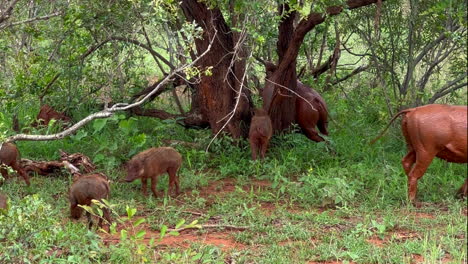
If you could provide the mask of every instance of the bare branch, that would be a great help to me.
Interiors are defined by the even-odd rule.
[[[88,56],[101,47],[105,44],[111,41],[118,41],[127,42],[138,46],[149,51],[151,55],[157,58],[162,61],[172,69],[173,71],[176,67],[165,58],[153,49],[148,45],[142,43],[137,40],[124,37],[112,36],[107,39],[89,48],[85,53],[80,56],[81,60],[83,60]]]
[[[8,7],[4,10],[0,10],[0,24],[6,21],[10,18],[12,12],[15,6],[19,0],[13,0]],[[1,26],[0,28],[2,28]]]
[[[453,45],[450,49],[446,49],[446,45],[443,45],[443,46],[439,51],[437,55],[429,66],[425,73],[423,75],[418,82],[419,90],[423,91],[427,83],[435,68],[442,62],[456,49],[456,45]],[[446,51],[442,54],[442,50]]]
[[[172,94],[173,96],[180,113],[183,115],[185,114],[185,113],[183,109],[182,105],[179,99],[176,88],[175,86],[173,90],[172,89]]]
[[[151,50],[154,50],[154,48],[153,48],[150,40],[145,28],[144,24],[143,19],[141,16],[141,14],[139,14],[139,15],[142,20],[141,27],[142,25],[142,31],[145,38],[146,42],[148,46]],[[154,60],[158,66],[163,75],[165,75],[167,74],[163,67],[162,66],[157,56],[153,53],[151,53],[152,56]]]
[[[462,74],[455,79],[451,81],[448,82],[431,97],[428,102],[433,103],[438,99],[444,96],[464,87],[466,87],[468,82],[464,82],[460,84],[458,84],[459,82],[463,80],[467,77],[467,73],[465,72],[466,73]]]
[[[245,230],[251,228],[248,226],[242,226],[224,225],[211,224],[207,224],[205,225],[196,225],[192,227],[185,227],[174,229],[167,229],[167,232],[180,232],[185,230],[194,229],[214,228],[220,228],[234,230]]]
[[[432,49],[445,39],[447,38],[447,36],[446,32],[442,32],[437,39],[427,44],[415,59],[414,64],[416,64]],[[452,30],[455,31],[459,28],[456,28]]]
[[[355,75],[356,75],[362,72],[367,70],[369,67],[369,65],[362,65],[360,66],[352,71],[352,72],[347,75],[346,75],[343,77],[333,81],[333,82],[330,84],[335,85],[348,79]]]
[[[54,17],[58,16],[62,14],[62,12],[56,12],[51,14],[39,17],[36,17],[22,21],[15,22],[7,24],[1,25],[0,26],[0,30],[4,29],[5,28],[22,24],[30,23],[43,20],[47,20],[53,17]]]
[[[39,97],[40,105],[43,105],[43,99],[46,94],[48,90],[55,82],[59,77],[60,75],[60,73],[57,73],[54,77],[47,85],[44,89]]]
[[[201,128],[205,128],[209,127],[209,123],[200,115],[196,114],[192,112],[187,113],[184,115],[178,114],[174,114],[167,112],[163,110],[155,109],[141,109],[140,107],[136,107],[131,110],[131,113],[139,116],[143,116],[154,117],[162,120],[171,119],[176,119],[178,124],[187,128],[195,128],[193,127]]]

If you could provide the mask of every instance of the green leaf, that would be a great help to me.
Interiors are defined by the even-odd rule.
[[[154,237],[152,237],[149,242],[149,247],[153,247],[155,242],[155,241]]]
[[[114,222],[110,225],[110,228],[109,226],[110,232],[111,234],[115,234],[117,232],[116,229],[117,224],[118,223]]]
[[[92,207],[85,205],[78,205],[78,206],[83,208],[84,210],[91,213],[91,214],[95,214]]]
[[[95,134],[99,132],[103,129],[107,122],[107,119],[98,119],[93,122],[94,135]]]
[[[198,222],[198,220],[195,220],[191,222],[188,226],[195,226]]]
[[[139,219],[133,223],[133,226],[136,227],[145,222],[145,218],[141,218]]]
[[[76,135],[71,136],[71,138],[75,141],[82,141],[80,140],[87,136],[87,132],[86,132],[83,130],[79,130]]]
[[[94,163],[100,163],[100,162],[105,160],[107,158],[102,154],[100,153],[96,155],[93,160]]]
[[[176,224],[175,228],[177,229],[181,227],[185,222],[185,221],[186,220],[182,219]]]
[[[168,228],[166,225],[162,225],[160,232],[160,239],[162,239],[165,235]]]
[[[201,257],[204,255],[201,253],[200,253],[196,254],[196,255],[192,257],[192,261],[195,261],[201,259]]]
[[[103,212],[100,208],[96,208],[97,214],[98,216],[102,217],[103,216]]]
[[[137,239],[141,239],[146,233],[146,231],[144,230],[140,230],[140,232],[139,230],[135,236]]]
[[[142,133],[137,135],[133,137],[132,136],[132,141],[135,145],[139,147],[143,146],[146,142],[146,134]]]
[[[127,236],[127,230],[123,229],[122,229],[120,233],[121,233],[120,236],[120,240],[122,241],[126,240]]]
[[[130,220],[135,214],[137,210],[136,208],[131,208],[127,206],[126,209],[127,215]]]

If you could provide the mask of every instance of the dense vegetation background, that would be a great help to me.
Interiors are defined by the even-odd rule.
[[[105,235],[98,231],[88,231],[85,224],[69,221],[67,191],[73,179],[66,170],[46,177],[33,175],[31,187],[26,187],[20,179],[8,180],[0,188],[10,199],[10,210],[0,213],[0,262],[25,263],[85,263],[89,262],[134,263],[158,261],[164,263],[302,263],[309,261],[350,261],[361,263],[466,262],[466,202],[455,199],[453,194],[467,176],[467,166],[435,160],[420,182],[418,196],[424,205],[418,209],[406,203],[406,177],[399,162],[405,153],[405,144],[398,126],[372,147],[367,143],[381,130],[392,115],[402,108],[430,103],[467,104],[466,1],[449,0],[325,1],[181,1],[151,0],[143,1],[37,1],[9,0],[0,2],[0,141],[16,133],[50,134],[63,130],[57,122],[41,128],[30,127],[42,104],[48,104],[71,117],[74,123],[91,114],[119,102],[134,102],[155,88],[164,77],[176,71],[176,77],[162,86],[152,99],[132,111],[115,113],[111,118],[95,120],[65,139],[45,142],[17,141],[22,157],[35,160],[56,160],[60,149],[87,154],[112,180],[111,202],[115,218],[125,222],[118,225],[118,235]],[[265,161],[252,162],[247,141],[242,137],[254,106],[263,106],[262,90],[272,89],[265,80],[265,61],[281,65],[290,47],[297,44],[297,54],[276,80],[294,90],[296,77],[322,94],[328,105],[330,118],[328,143],[314,143],[300,133],[296,125],[287,125],[286,105],[279,105],[275,116],[283,129],[274,135]],[[144,198],[139,191],[139,183],[126,184],[117,182],[125,176],[121,164],[135,154],[149,147],[171,145],[183,155],[184,161],[180,174],[183,195],[176,198]],[[158,243],[159,231],[188,224],[195,220],[202,224],[248,226],[246,230],[221,233],[223,228],[189,231],[200,237],[215,233],[240,245],[228,249],[200,241],[181,247]],[[303,41],[292,45],[292,36],[302,24],[326,13],[304,36]],[[182,65],[191,64],[208,46],[213,38],[212,52],[193,65],[177,70]],[[342,4],[344,8],[333,17],[328,7]],[[212,141],[230,115],[232,124]],[[168,188],[165,175],[158,185],[160,191]],[[19,121],[19,132],[13,131],[15,120]],[[363,7],[346,9],[359,3]]]

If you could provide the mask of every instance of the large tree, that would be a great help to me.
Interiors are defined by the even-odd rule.
[[[229,133],[235,136],[239,135],[241,121],[248,122],[250,115],[249,94],[241,95],[240,104],[235,104],[240,92],[244,93],[247,89],[242,89],[245,80],[244,75],[245,64],[243,48],[236,45],[236,39],[233,35],[233,30],[228,26],[220,9],[216,4],[212,7],[196,0],[183,0],[181,6],[188,21],[195,21],[204,31],[203,38],[195,41],[198,52],[205,50],[211,38],[215,36],[216,40],[212,49],[206,58],[196,65],[202,68],[213,67],[213,75],[202,77],[199,86],[199,99],[203,108],[202,112],[209,121],[214,133],[228,120],[226,116],[235,111],[235,115],[227,126]],[[300,48],[307,33],[326,20],[328,16],[336,15],[342,12],[344,8],[353,9],[369,5],[378,2],[378,0],[349,0],[342,6],[337,5],[326,7],[325,12],[310,12],[298,21],[298,7],[292,9],[288,1],[278,3],[278,10],[280,18],[278,28],[277,53],[278,57],[277,68],[265,82],[265,87],[263,91],[263,99],[264,107],[269,110],[275,131],[279,131],[289,127],[295,120],[295,105],[296,97],[295,93],[297,80],[296,63]],[[311,5],[309,2],[303,5]]]

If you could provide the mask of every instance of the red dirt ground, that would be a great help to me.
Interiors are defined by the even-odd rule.
[[[389,240],[393,239],[399,241],[404,241],[410,239],[419,239],[421,238],[419,234],[413,231],[409,230],[402,229],[398,229],[391,232],[383,238],[383,239],[375,235],[368,239],[367,240],[368,243],[373,245],[377,247],[385,247]]]
[[[196,229],[184,230],[177,236],[166,235],[161,241],[158,241],[160,234],[150,228],[148,224],[144,223],[131,233],[135,233],[141,230],[145,230],[146,234],[142,240],[143,243],[148,243],[154,237],[156,247],[171,247],[188,248],[193,242],[209,245],[219,246],[224,251],[238,250],[245,249],[247,245],[234,241],[233,233],[238,232],[232,230],[220,231],[216,229],[205,229],[207,232],[200,232]],[[255,192],[270,188],[271,182],[263,180],[254,180],[242,186],[237,186],[237,180],[232,178],[226,178],[215,182],[196,191],[200,197],[205,198],[209,204],[216,202],[216,200],[224,197],[230,193],[236,191],[236,186],[247,192],[253,191]],[[392,239],[399,241],[404,241],[410,239],[421,239],[420,235],[414,231],[401,229],[396,229],[389,233],[382,239],[375,235],[368,239],[367,242],[377,247],[385,247],[388,242]],[[120,236],[120,230],[124,228],[131,230],[130,224],[120,225],[119,223],[117,233],[113,235],[107,234],[102,234],[103,243],[118,243]],[[283,205],[270,202],[257,202],[261,210],[267,215],[271,215],[278,207]],[[417,219],[435,219],[434,215],[430,213],[420,212],[407,212]],[[339,264],[344,263],[341,261],[324,261],[320,262],[314,261],[309,261],[308,264]],[[424,259],[421,255],[413,254],[411,263],[423,263]],[[285,209],[292,213],[298,213],[302,212],[302,208],[289,206]],[[302,241],[287,240],[280,242],[280,245],[289,245]],[[333,210],[327,210],[318,208],[317,212],[321,213],[325,212],[333,214]],[[445,263],[450,261],[450,256],[447,256],[440,262]],[[187,191],[184,195],[190,196],[195,191]],[[357,219],[348,219],[352,222],[357,221]],[[466,209],[461,213],[466,215]],[[318,241],[312,239],[313,243]]]
[[[155,245],[158,247],[171,247],[188,248],[193,242],[202,243],[208,245],[212,245],[219,246],[222,250],[229,251],[233,249],[242,249],[247,246],[235,241],[232,237],[233,231],[212,231],[205,233],[201,233],[196,229],[184,230],[177,236],[173,236],[168,234],[159,242],[160,233],[152,230],[147,224],[142,224],[131,232],[131,225],[126,224],[124,225],[119,225],[115,234],[105,234],[101,235],[102,239],[105,244],[114,243],[119,243],[120,239],[120,230],[125,228],[129,231],[129,235],[132,235],[143,229],[146,233],[141,240],[142,243],[149,243],[154,237]]]
[[[212,231],[210,230],[204,234],[195,229],[181,231],[179,235],[177,236],[166,235],[161,241],[158,241],[160,235],[159,232],[153,231],[145,222],[128,234],[131,235],[141,230],[145,230],[146,234],[142,239],[142,243],[148,243],[153,237],[155,241],[155,245],[163,247],[188,247],[194,242],[218,246],[227,251],[234,249],[242,249],[247,247],[241,243],[237,242],[232,238],[232,234],[238,231]],[[214,199],[222,197],[236,190],[236,179],[228,178],[217,181],[210,185],[202,188],[198,191],[200,196],[205,198],[209,201],[214,202]],[[117,228],[117,233],[112,235],[110,234],[103,234],[102,237],[104,243],[118,243],[120,240],[120,230],[124,229],[132,230],[131,225],[129,224],[119,224]],[[255,180],[241,187],[244,191],[248,191],[252,190],[256,191],[271,186],[271,182],[262,180]],[[277,207],[271,203],[262,203],[261,207],[265,206],[266,210],[273,210]]]
[[[212,183],[211,185],[203,187],[197,191],[201,197],[207,198],[214,197],[223,197],[229,193],[235,191],[237,183],[237,180],[233,178],[226,178]],[[243,185],[242,188],[244,191],[248,191],[252,190],[257,191],[270,188],[271,182],[264,180],[252,180],[251,183]]]
[[[412,254],[411,258],[412,256],[411,264],[416,264],[427,263],[429,262],[425,261],[424,257],[418,254]],[[440,260],[436,263],[451,263],[452,261],[451,257],[446,255]]]

